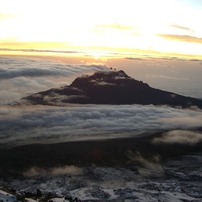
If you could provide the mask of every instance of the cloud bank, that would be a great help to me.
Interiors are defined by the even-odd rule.
[[[1,88],[0,91],[1,96],[0,99],[0,104],[4,104],[11,103],[29,94],[49,89],[50,88],[62,86],[67,85],[69,81],[71,81],[73,77],[93,71],[101,71],[106,69],[106,66],[96,65],[84,65],[68,64],[56,61],[35,58],[7,57],[2,56],[0,59],[0,84]]]
[[[156,144],[160,143],[169,144],[179,144],[196,145],[198,143],[202,142],[202,134],[201,132],[197,132],[186,130],[174,130],[166,133],[164,133],[162,137],[157,137],[153,139],[153,143]]]
[[[146,106],[136,105],[124,105],[120,106],[100,105],[70,105],[66,107],[56,107],[42,106],[17,108],[13,107],[7,107],[9,108],[1,107],[0,110],[0,130],[1,146],[10,146],[37,143],[51,143],[71,141],[113,138],[135,136],[145,133],[151,133],[168,130],[187,129],[197,128],[202,126],[202,115],[201,111],[183,110],[165,107]]]
[[[165,39],[180,41],[194,43],[202,43],[202,38],[197,37],[189,35],[185,35],[169,34],[159,34],[157,35],[163,38],[167,38]]]
[[[45,60],[35,59],[23,59],[0,57],[0,79],[10,79],[18,77],[38,77],[53,76],[57,77],[58,76],[69,76],[70,74],[77,73],[82,71],[97,70],[104,70],[102,69],[106,67],[95,65],[72,65]]]

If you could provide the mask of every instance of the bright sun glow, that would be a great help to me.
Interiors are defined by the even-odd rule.
[[[17,1],[9,0],[0,0],[0,28],[1,26],[0,39],[1,49],[23,49],[74,50],[85,50],[96,51],[94,55],[100,55],[97,51],[105,49],[122,52],[126,50],[154,51],[168,53],[200,55],[202,52],[201,42],[202,30],[198,23],[198,19],[201,19],[202,15],[201,9],[197,9],[184,4],[183,1],[145,0],[122,0],[118,1],[114,0],[85,0],[72,0],[68,1],[64,0],[54,0],[50,1],[46,0],[21,0]],[[186,43],[184,36],[191,36],[191,39],[199,39],[197,43],[190,41]],[[170,39],[162,36],[171,36]]]

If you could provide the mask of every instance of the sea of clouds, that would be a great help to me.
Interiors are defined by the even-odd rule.
[[[8,57],[0,56],[0,84],[1,88],[0,89],[0,105],[5,104],[12,103],[13,101],[17,101],[21,98],[27,95],[37,92],[49,89],[50,88],[62,86],[70,84],[73,78],[75,78],[79,75],[86,74],[93,71],[98,71],[107,70],[106,66],[94,65],[88,64],[90,65],[82,64],[67,64],[63,62],[59,61],[30,57]]]
[[[174,130],[177,135],[179,141],[181,140],[186,142],[190,140],[193,141],[193,134],[201,142],[202,138],[198,138],[201,135],[200,132],[194,134],[191,130],[202,126],[202,112],[198,111],[176,109],[167,107],[163,107],[134,105],[124,105],[120,106],[110,105],[71,105],[67,107],[38,106],[32,107],[0,107],[0,130],[1,146],[11,146],[35,143],[50,143],[71,141],[84,140],[101,139],[122,137],[135,136],[147,133],[152,133],[160,131]],[[167,134],[161,139],[155,139],[155,143],[163,141],[178,141],[172,138],[172,132],[171,134]],[[176,130],[182,130],[185,132],[178,132],[177,134]]]
[[[163,136],[153,140],[153,144],[164,143],[170,143],[195,144],[202,141],[202,134],[198,130],[202,125],[202,114],[201,110],[183,109],[176,109],[165,106],[158,107],[151,105],[146,106],[136,105],[81,105],[71,104],[65,107],[47,106],[13,106],[9,104],[29,94],[55,87],[67,85],[71,79],[83,74],[100,70],[106,70],[107,66],[78,64],[68,64],[52,60],[48,60],[35,58],[7,57],[0,56],[0,61],[0,126],[0,147],[7,147],[35,143],[50,143],[71,141],[84,140],[89,140],[134,136],[162,131],[166,131]]]

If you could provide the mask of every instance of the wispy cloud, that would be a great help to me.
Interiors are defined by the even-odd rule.
[[[0,13],[0,20],[3,20],[12,18],[16,15],[5,13]]]
[[[147,74],[146,73],[145,78],[160,79],[172,80],[185,81],[190,81],[190,79],[185,77],[181,77],[171,76],[159,74]]]
[[[180,41],[192,43],[202,43],[202,38],[197,37],[189,35],[185,35],[169,34],[159,34],[157,35],[163,38],[171,40]]]
[[[171,27],[174,28],[178,29],[183,31],[194,32],[191,28],[179,25],[175,24],[172,24]]]
[[[131,30],[132,30],[135,28],[130,26],[119,24],[115,23],[113,24],[109,24],[97,25],[96,28],[105,30],[109,29],[122,30],[128,30],[126,31]]]
[[[62,42],[53,42],[55,41],[48,42],[50,41],[44,42],[41,41],[37,42],[19,42],[14,40],[16,39],[12,39],[9,41],[10,40],[5,40],[1,41],[0,39],[0,51],[5,52],[5,51],[9,51],[18,52],[16,51],[25,52],[29,52],[48,53],[64,53],[69,54],[73,53],[77,54],[82,53],[84,54],[86,52],[74,50],[68,50],[69,46],[69,44]]]
[[[153,175],[158,176],[162,175],[163,171],[162,166],[160,164],[159,156],[153,156],[153,158],[147,159],[145,158],[138,152],[135,153],[131,151],[129,151],[128,154],[129,161],[134,163],[138,165],[137,166],[138,171],[141,176],[151,176],[149,175],[155,176]]]
[[[125,37],[130,36],[139,36],[141,35],[136,27],[129,26],[129,25],[114,23],[110,24],[105,24],[97,25],[94,27],[94,31],[100,33],[108,33],[108,31],[111,35],[111,32],[114,32],[115,36],[117,33],[128,34],[126,35],[125,36]]]
[[[69,175],[81,175],[83,174],[83,170],[81,168],[74,166],[64,166],[62,167],[56,167],[47,169],[47,170],[42,168],[34,167],[31,168],[25,171],[23,174],[25,177],[29,177],[46,176],[52,176]]]
[[[163,144],[161,143],[168,144],[181,144],[194,145],[200,142],[202,142],[202,136],[201,132],[197,132],[186,130],[172,130],[174,131],[170,131],[163,134],[163,136],[154,138],[153,141],[154,144]]]

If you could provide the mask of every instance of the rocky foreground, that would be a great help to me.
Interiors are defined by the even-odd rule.
[[[159,143],[152,146],[151,141],[151,135],[137,138],[116,139],[103,141],[94,141],[74,142],[45,145],[28,145],[5,149],[0,149],[0,190],[0,200],[4,202],[31,201],[50,202],[61,202],[84,201],[89,202],[93,201],[136,202],[186,202],[184,201],[198,202],[202,201],[202,169],[201,142],[193,145],[185,144],[171,144]],[[160,137],[162,134],[155,134],[155,137]]]
[[[85,104],[113,104],[117,105],[124,104],[139,104],[146,105],[150,104],[157,105],[168,105],[174,107],[188,108],[194,106],[202,109],[202,100],[197,99],[183,96],[170,92],[163,91],[158,89],[154,89],[147,84],[129,77],[125,72],[121,70],[122,71],[103,71],[97,72],[92,75],[88,76],[82,76],[77,78],[73,81],[71,85],[52,89],[27,96],[23,100],[29,103],[36,105],[50,105],[63,106],[68,103]]]
[[[46,170],[39,168],[32,168],[24,172],[24,176],[20,178],[0,178],[0,201],[7,202],[27,201],[32,202],[38,201],[43,202],[74,202],[78,201],[95,202],[99,201],[100,202],[110,201],[119,202],[162,202],[202,202],[202,167],[201,169],[202,158],[200,154],[195,154],[193,155],[186,155],[167,161],[166,163],[160,164],[156,161],[150,161],[139,155],[139,165],[134,166],[133,168],[113,167],[97,167],[93,166],[80,168],[82,167],[71,166],[59,167]]]

